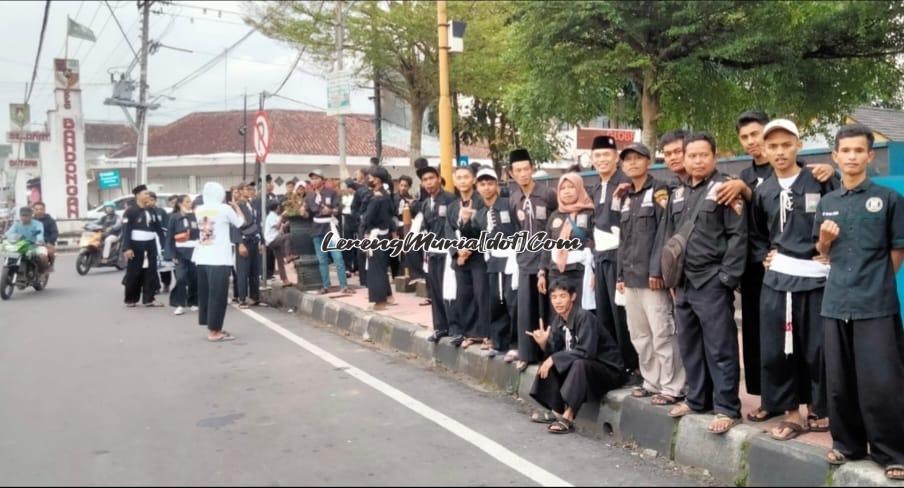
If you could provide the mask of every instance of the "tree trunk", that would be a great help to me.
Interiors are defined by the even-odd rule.
[[[422,134],[425,106],[417,103],[410,103],[411,126],[410,133],[410,148],[409,152],[411,165],[413,166],[414,160],[421,156],[421,152]]]
[[[650,68],[644,72],[643,86],[641,95],[641,99],[643,142],[646,145],[654,152],[658,144],[658,120],[660,116],[660,94],[658,88],[656,88],[657,81],[657,74],[654,68]]]

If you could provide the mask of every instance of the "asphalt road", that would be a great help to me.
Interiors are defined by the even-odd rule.
[[[700,482],[658,462],[647,461],[622,449],[576,435],[552,436],[514,409],[512,400],[474,389],[417,363],[362,346],[273,309],[256,309],[263,321],[230,308],[225,327],[239,339],[233,343],[206,343],[205,329],[198,326],[196,313],[175,318],[171,309],[126,309],[122,303],[121,273],[111,270],[94,270],[83,278],[75,273],[73,256],[62,256],[45,292],[18,291],[0,309],[0,485],[91,485],[311,485],[517,485],[562,482],[578,485],[686,485]],[[263,323],[286,328],[284,335]]]

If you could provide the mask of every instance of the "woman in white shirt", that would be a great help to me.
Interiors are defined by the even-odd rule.
[[[280,232],[283,226],[281,218],[282,204],[275,201],[268,204],[268,214],[265,221],[264,232],[265,242],[269,251],[273,253],[275,257],[278,270],[283,287],[287,287],[291,286],[286,273],[285,266],[286,261],[291,262],[297,259],[291,252],[291,248],[290,244],[291,236]]]
[[[199,240],[192,259],[197,264],[199,305],[199,324],[208,327],[208,341],[217,342],[234,340],[234,336],[222,329],[227,304],[229,283],[234,261],[230,231],[231,226],[242,227],[244,219],[235,202],[223,203],[226,195],[225,189],[219,183],[209,182],[203,187],[203,205],[198,206],[195,211],[199,229]]]

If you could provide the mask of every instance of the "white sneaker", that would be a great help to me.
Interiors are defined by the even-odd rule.
[[[197,312],[199,309],[199,307],[195,306],[191,306],[190,309],[193,312]]]
[[[181,307],[177,307],[174,312],[174,315],[183,315],[185,312],[183,308],[183,307],[179,306]]]

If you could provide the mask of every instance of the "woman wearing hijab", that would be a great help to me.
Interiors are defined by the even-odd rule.
[[[199,324],[208,327],[208,342],[234,341],[234,337],[222,328],[226,310],[229,281],[234,263],[231,234],[231,227],[240,228],[244,223],[243,215],[235,200],[235,194],[229,204],[225,203],[226,192],[220,184],[208,181],[203,190],[204,204],[197,207],[195,211],[199,229],[199,241],[192,258],[197,266],[199,303]]]
[[[175,307],[174,315],[183,315],[185,307],[190,307],[193,311],[197,310],[198,299],[197,286],[197,269],[195,264],[192,260],[194,248],[198,245],[199,233],[197,221],[193,212],[193,201],[188,195],[180,195],[176,200],[169,218],[166,242],[164,251],[166,260],[174,261],[176,266],[175,270],[176,282],[170,293],[170,306]]]
[[[577,297],[577,305],[586,309],[594,309],[592,287],[592,229],[594,205],[583,184],[582,178],[576,173],[567,173],[560,178],[557,187],[558,209],[551,215],[547,225],[548,239],[567,241],[578,238],[581,246],[574,250],[558,249],[542,252],[541,269],[538,275],[538,289],[542,294],[546,294],[547,284],[556,279],[563,278],[576,289]]]

